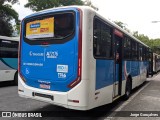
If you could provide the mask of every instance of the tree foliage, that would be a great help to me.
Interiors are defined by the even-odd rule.
[[[119,21],[114,21],[115,25],[116,24],[123,29],[125,26],[123,22]]]
[[[158,54],[160,54],[160,38],[158,39],[151,39],[147,36],[143,34],[139,34],[138,31],[134,31],[136,32],[133,32],[133,36],[135,37],[147,45],[152,49],[152,51]]]
[[[24,6],[27,7],[34,11],[38,11],[50,8],[62,6],[75,5],[84,5],[84,2],[80,0],[28,0],[28,3]]]
[[[15,21],[18,26],[19,22],[18,17],[18,13],[13,9],[11,5],[10,5],[5,2],[11,2],[9,3],[13,4],[17,2],[19,1],[17,0],[1,0],[0,3],[0,29],[1,27],[0,31],[0,35],[8,36],[12,36],[14,29],[12,25],[11,20],[15,20]]]
[[[130,31],[126,26],[128,25],[120,21],[114,21],[115,25],[116,24],[123,29],[129,33],[130,33]]]
[[[28,8],[29,8],[33,11],[38,11],[51,8],[63,6],[76,5],[84,5],[89,6],[96,10],[98,10],[98,8],[94,6],[90,0],[84,0],[86,1],[78,0],[28,0],[28,3],[24,6]]]

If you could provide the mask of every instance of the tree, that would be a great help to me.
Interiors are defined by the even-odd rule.
[[[13,7],[5,2],[11,2],[9,3],[13,4],[17,2],[19,1],[17,0],[1,0],[0,3],[0,29],[1,27],[0,31],[0,35],[8,36],[12,36],[14,29],[12,25],[13,20],[12,22],[13,19],[17,25],[21,23],[19,21],[18,18],[18,13],[13,9],[11,8]]]
[[[98,8],[94,6],[90,0],[84,0],[86,1],[78,0],[28,0],[28,3],[24,6],[28,8],[29,8],[33,11],[38,11],[50,8],[58,7],[62,6],[77,5],[84,5],[89,6],[96,10],[98,10]]]
[[[133,32],[133,36],[135,37],[150,47],[154,53],[160,54],[160,46],[159,48],[160,44],[160,39],[149,39],[149,37],[143,34],[139,34],[138,31],[134,31],[136,32]]]
[[[85,2],[84,0],[84,5],[89,6],[98,11],[98,8],[92,4],[91,0],[86,0]]]
[[[149,37],[143,34],[139,34],[138,31],[134,31],[133,34],[133,36],[147,45],[152,48],[153,47],[153,43],[152,42],[149,38]]]
[[[114,23],[129,33],[130,33],[130,30],[125,26],[128,25],[120,21],[114,21]]]
[[[133,36],[140,40],[148,45],[150,44],[149,41],[150,41],[149,37],[143,34],[139,34],[138,31],[134,31],[136,32],[133,32]]]
[[[38,11],[50,8],[62,6],[73,5],[84,5],[84,2],[80,0],[28,0],[28,3],[24,6],[27,7],[34,11]]]

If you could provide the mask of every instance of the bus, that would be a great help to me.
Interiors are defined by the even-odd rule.
[[[84,6],[67,6],[44,10],[30,15],[24,18],[21,24],[21,32],[19,56],[18,92],[20,97],[29,98],[49,103],[70,109],[81,110],[89,110],[112,102],[122,96],[129,98],[132,89],[142,84],[146,80],[147,72],[149,65],[149,54],[150,48],[146,45],[113,23],[103,17],[90,7]]]
[[[154,69],[153,71],[154,67],[154,59],[153,55],[155,54],[153,52],[150,48],[148,55],[149,53],[149,59],[148,59],[149,61],[149,65],[147,73],[147,77],[149,77],[149,75],[153,76],[154,74]]]
[[[3,82],[6,81],[13,81],[11,82],[17,85],[18,85],[18,51],[19,37],[12,37],[0,36],[0,82],[3,81]]]
[[[156,73],[160,71],[160,55],[156,54],[158,53],[153,53],[153,73]]]

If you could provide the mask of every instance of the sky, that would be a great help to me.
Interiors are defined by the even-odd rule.
[[[152,23],[152,21],[160,21],[160,13],[159,15],[160,8],[160,4],[159,0],[92,0],[90,1],[94,4],[93,5],[99,8],[98,13],[105,17],[106,18],[112,21],[119,21],[123,22],[130,31],[138,31],[140,35],[141,34],[147,35],[149,38],[153,39],[160,38],[160,22],[156,23]],[[27,2],[27,0],[18,0],[20,1],[20,5],[18,4],[13,5],[13,7],[19,14],[19,19],[21,20],[26,16],[33,13],[34,12],[27,8],[24,8],[24,4],[28,3]]]

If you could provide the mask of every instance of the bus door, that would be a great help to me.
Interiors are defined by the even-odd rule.
[[[115,30],[114,32],[115,36],[114,34],[115,48],[115,54],[114,52],[115,56],[115,69],[114,82],[113,87],[114,91],[113,98],[118,97],[120,95],[121,95],[122,78],[122,45],[123,33],[119,32],[121,31]]]

